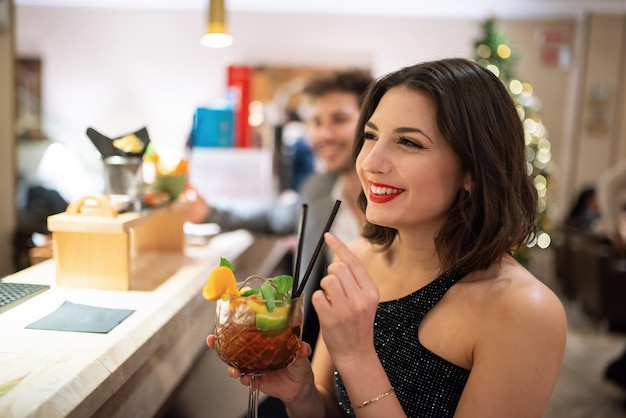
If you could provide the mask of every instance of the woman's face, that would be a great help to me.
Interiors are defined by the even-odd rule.
[[[386,92],[364,128],[364,144],[357,157],[356,168],[368,201],[366,216],[370,223],[400,230],[421,228],[434,233],[439,229],[447,213],[461,189],[471,190],[471,178],[461,170],[460,160],[450,148],[437,127],[435,107],[428,96],[405,87],[395,87]]]

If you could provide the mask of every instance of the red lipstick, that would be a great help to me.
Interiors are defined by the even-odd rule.
[[[386,203],[394,199],[399,196],[404,190],[389,185],[377,183],[370,182],[370,188],[369,186],[368,196],[369,200],[373,203]]]

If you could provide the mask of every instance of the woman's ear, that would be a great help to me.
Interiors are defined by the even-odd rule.
[[[463,183],[463,189],[469,193],[471,193],[473,188],[473,183],[472,178],[469,172],[466,172],[464,176]]]

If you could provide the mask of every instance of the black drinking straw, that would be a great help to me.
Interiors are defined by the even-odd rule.
[[[298,288],[300,273],[300,269],[302,254],[302,250],[304,238],[308,205],[303,203],[301,214],[299,227],[298,232],[298,242],[297,246],[296,255],[295,268],[293,276],[292,293],[292,298],[296,293]]]
[[[309,277],[312,271],[314,265],[320,253],[324,243],[324,234],[329,231],[339,208],[341,204],[341,200],[336,200],[332,211],[327,222],[318,242],[311,259],[305,272],[302,280],[300,284],[294,297],[299,297],[302,293]]]

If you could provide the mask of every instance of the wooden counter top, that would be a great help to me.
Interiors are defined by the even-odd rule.
[[[120,291],[61,288],[54,285],[55,268],[53,259],[6,277],[4,281],[50,284],[50,289],[0,315],[0,417],[129,417],[154,416],[193,364],[199,354],[206,350],[205,337],[212,330],[215,305],[201,298],[201,289],[211,268],[218,265],[220,255],[234,260],[235,268],[240,263],[251,268],[279,251],[286,251],[282,245],[276,250],[277,239],[255,239],[243,230],[215,236],[206,246],[187,247],[184,254],[160,254],[153,268],[161,268],[172,262],[180,266],[166,281],[152,291]],[[107,334],[100,334],[24,329],[27,325],[54,311],[65,301],[109,308],[134,309],[134,313]]]

